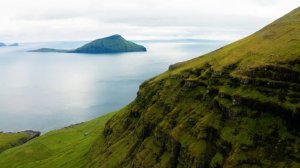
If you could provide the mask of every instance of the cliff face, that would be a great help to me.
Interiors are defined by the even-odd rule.
[[[168,71],[142,84],[135,100],[126,108],[125,112],[120,113],[107,122],[103,133],[105,144],[98,148],[99,144],[95,143],[89,155],[91,161],[89,166],[108,167],[245,167],[300,167],[300,38],[300,9],[296,9],[287,15],[249,37],[198,58],[171,66]]]

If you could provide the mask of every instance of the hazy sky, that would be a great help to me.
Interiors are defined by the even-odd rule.
[[[32,41],[89,40],[113,34],[120,34],[130,39],[167,39],[190,38],[212,39],[225,40],[235,40],[251,33],[297,7],[300,6],[300,0],[0,0],[0,41],[7,42],[19,42]]]

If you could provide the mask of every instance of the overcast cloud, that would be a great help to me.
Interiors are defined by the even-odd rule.
[[[195,38],[221,40],[235,40],[254,32],[274,20],[295,8],[300,6],[300,0],[192,0],[1,0],[0,5],[0,41],[7,42],[56,41],[89,40],[113,34],[119,34],[123,35],[127,38],[135,40],[142,39],[166,39]]]

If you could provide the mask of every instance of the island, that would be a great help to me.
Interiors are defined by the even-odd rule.
[[[16,47],[20,45],[17,43],[8,44],[8,45],[4,43],[0,42],[0,47]]]
[[[44,48],[28,51],[31,52],[50,52],[69,53],[78,53],[95,54],[112,53],[133,52],[144,52],[148,50],[143,46],[127,40],[122,37],[121,35],[113,35],[111,36],[95,40],[80,47],[76,49],[72,50],[55,49],[49,48]]]
[[[7,46],[16,47],[20,45],[18,43],[14,43]]]
[[[0,47],[2,47],[6,46],[6,44],[1,42],[0,43]]]
[[[41,49],[33,50],[28,51],[31,52],[54,52],[65,53],[69,53],[72,51],[66,50],[55,49],[47,48],[39,48]]]

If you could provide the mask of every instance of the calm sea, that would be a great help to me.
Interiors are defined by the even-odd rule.
[[[169,65],[178,62],[193,58],[223,46],[227,42],[209,41],[187,41],[177,42],[138,42],[147,47],[148,52],[142,53],[106,54],[92,55],[84,54],[62,53],[31,53],[26,51],[32,49],[37,49],[43,47],[48,47],[70,49],[81,46],[85,42],[62,42],[40,43],[32,43],[22,44],[18,47],[6,47],[0,48],[0,131],[5,131],[38,130],[43,132],[81,122],[86,121],[109,112],[117,110],[121,108],[130,102],[135,98],[139,85],[144,81],[167,70]]]

